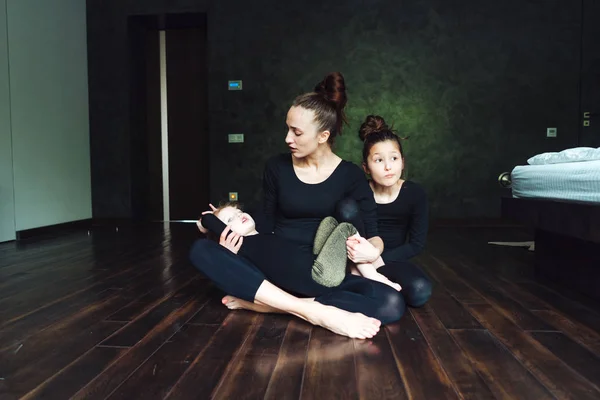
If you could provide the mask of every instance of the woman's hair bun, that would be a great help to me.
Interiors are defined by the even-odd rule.
[[[324,96],[328,100],[335,103],[338,110],[340,110],[344,108],[347,102],[345,82],[343,75],[339,72],[332,72],[326,76],[323,80],[316,85],[314,91]]]
[[[363,122],[359,130],[359,138],[364,142],[368,135],[382,131],[389,130],[389,128],[385,121],[381,116],[370,115],[366,117],[365,123]]]

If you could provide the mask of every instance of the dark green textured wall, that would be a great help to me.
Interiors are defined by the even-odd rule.
[[[115,145],[117,156],[107,156],[99,144],[93,152],[95,216],[126,216],[130,214],[128,175],[111,164],[110,157],[127,156],[131,150],[121,143],[122,138],[111,130],[127,136],[127,82],[122,73],[128,49],[123,45],[127,15],[146,13],[207,12],[209,49],[209,100],[211,151],[211,197],[215,202],[225,198],[228,191],[238,191],[242,201],[252,204],[260,199],[262,168],[267,157],[285,150],[285,115],[294,96],[309,90],[329,71],[341,71],[346,77],[349,101],[347,110],[350,124],[334,149],[341,157],[359,163],[361,148],[356,132],[365,115],[379,113],[410,139],[406,142],[407,176],[425,186],[430,196],[432,214],[436,217],[491,217],[499,215],[499,199],[504,192],[494,183],[498,174],[526,161],[531,155],[577,145],[579,126],[579,62],[581,23],[580,2],[507,0],[498,2],[424,0],[316,1],[291,2],[226,0],[216,1],[138,1],[88,2],[92,135],[102,135]],[[227,145],[227,133],[245,132],[245,144]],[[244,91],[227,92],[227,79],[243,79]],[[558,138],[549,139],[545,137],[546,127],[558,127]],[[103,62],[105,56],[113,56],[113,63]],[[111,77],[119,79],[120,85],[109,83]]]

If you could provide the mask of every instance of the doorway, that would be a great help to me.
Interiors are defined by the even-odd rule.
[[[201,13],[140,16],[131,16],[128,20],[130,54],[131,110],[131,197],[133,219],[147,221],[169,221],[197,219],[201,210],[205,209],[209,201],[209,156],[206,15]]]

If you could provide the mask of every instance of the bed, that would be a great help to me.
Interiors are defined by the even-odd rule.
[[[575,160],[570,159],[516,166],[511,172],[509,178],[511,194],[502,197],[502,216],[525,223],[535,229],[535,267],[536,275],[556,282],[589,297],[600,300],[600,156],[599,159],[589,159]]]
[[[600,204],[600,160],[562,163],[558,164],[536,165],[516,166],[511,173],[512,189],[512,196],[518,198],[528,198],[551,199],[576,202],[581,203]]]

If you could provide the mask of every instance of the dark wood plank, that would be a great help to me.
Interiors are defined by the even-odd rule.
[[[446,328],[463,329],[482,329],[482,328],[478,321],[453,297],[447,291],[441,281],[438,281],[435,277],[431,277],[435,284],[432,291],[432,295],[428,302],[429,306],[434,310]]]
[[[483,329],[479,323],[456,299],[451,296],[441,284],[437,284],[432,292],[432,295],[428,302],[428,304],[435,312],[445,327],[449,329]]]
[[[111,395],[109,399],[163,399],[198,355],[210,342],[219,326],[213,325],[191,325],[187,324],[146,361]]]
[[[568,299],[556,292],[534,283],[528,282],[519,282],[518,285],[529,291],[531,293],[550,305],[555,309],[566,315],[570,318],[579,322],[600,333],[600,315],[595,311],[578,303]]]
[[[62,238],[56,238],[50,243],[45,243],[41,240],[35,240],[34,245],[29,245],[21,243],[12,243],[15,245],[8,251],[0,252],[0,279],[10,281],[9,278],[15,274],[26,273],[23,275],[28,276],[28,272],[39,270],[45,266],[49,266],[48,262],[49,258],[56,259],[60,262],[66,262],[67,260],[89,254],[91,250],[90,245],[91,241],[89,237],[66,237]]]
[[[304,374],[304,369],[312,327],[313,326],[304,321],[297,319],[292,319],[288,324],[277,361],[264,397],[265,400],[285,400],[292,399],[296,400],[300,398],[301,390]]]
[[[600,393],[587,381],[568,367],[559,359],[538,342],[489,305],[468,305],[469,309],[487,329],[491,332],[549,389],[557,396],[563,398],[590,399],[596,399],[600,397]]]
[[[156,301],[153,305],[118,332],[104,340],[100,345],[104,346],[129,347],[133,346],[141,340],[155,327],[168,316],[195,297],[196,295],[204,292],[203,288],[206,286],[206,282],[195,279],[192,279],[172,295],[164,297]]]
[[[39,304],[47,305],[78,293],[87,288],[96,288],[104,283],[103,279],[116,278],[123,275],[135,274],[139,275],[141,264],[152,262],[166,245],[149,247],[146,252],[139,248],[128,248],[121,254],[117,252],[110,252],[112,258],[99,264],[95,256],[72,260],[64,264],[57,260],[57,255],[49,256],[46,262],[50,276],[40,276],[39,270],[31,274],[33,280],[24,282],[17,288],[18,294],[0,301],[0,315],[3,321],[7,321],[21,314],[32,312],[31,308],[22,307],[29,304],[39,307]]]
[[[458,399],[459,397],[453,388],[447,375],[433,353],[411,313],[406,313],[401,321],[386,326],[385,330],[395,357],[397,367],[402,377],[409,399]]]
[[[503,279],[491,273],[479,264],[478,266],[465,260],[463,256],[458,257],[462,259],[461,265],[478,274],[479,277],[492,285],[529,310],[546,310],[550,307],[538,298],[529,292],[507,280]]]
[[[84,276],[81,266],[93,260],[93,255],[91,250],[87,246],[76,250],[62,254],[49,254],[47,259],[37,263],[33,263],[22,262],[18,264],[21,268],[16,268],[10,274],[6,269],[0,276],[0,300],[4,301],[9,298],[26,290],[30,290],[34,287],[38,288],[42,285],[47,284],[54,284],[54,281],[62,279],[65,275],[71,277],[75,274],[80,276]]]
[[[391,347],[386,334],[383,331],[370,340],[354,340],[357,381],[359,394],[360,399],[394,399],[403,400],[409,398],[405,390],[403,381],[397,367]]]
[[[451,334],[471,361],[495,396],[499,399],[534,399],[539,400],[555,398],[548,389],[541,384],[532,373],[528,370],[516,359],[486,330],[450,330]]]
[[[117,363],[113,363],[72,397],[75,399],[92,398],[104,398],[110,395],[114,391],[144,362],[171,337],[195,314],[205,301],[202,297],[191,300],[187,303],[167,316],[149,332],[135,346],[130,349],[121,357]],[[81,357],[91,358],[93,355],[89,353]],[[61,375],[59,374],[53,378],[56,379]]]
[[[254,325],[257,315],[251,312],[231,312],[217,331],[210,342],[196,358],[167,395],[171,399],[196,399],[199,393],[211,399],[213,391],[218,388],[222,377],[226,372],[231,361],[236,359],[236,355],[246,342],[250,334],[254,332]]]
[[[530,311],[498,289],[496,285],[489,280],[483,278],[479,272],[466,268],[462,263],[452,260],[452,263],[440,267],[448,269],[448,273],[454,273],[463,277],[462,280],[479,293],[501,313],[520,327],[525,330],[532,330],[549,331],[556,330],[553,326],[549,325]]]
[[[223,294],[219,289],[212,285],[207,290],[208,301],[207,306],[202,308],[199,313],[195,315],[189,323],[192,324],[207,325],[220,325],[223,321],[231,312],[221,301]]]
[[[247,350],[247,355],[255,355],[259,356],[264,355],[269,355],[278,356],[279,354],[286,331],[291,318],[289,315],[279,314],[264,314],[262,317],[262,322],[256,334]]]
[[[600,356],[600,333],[597,332],[579,323],[572,321],[568,318],[554,311],[534,311],[534,313],[548,322],[573,339],[586,347],[591,351],[598,356]]]
[[[321,399],[358,399],[358,392],[354,353],[354,344],[352,339],[332,334],[321,327],[314,327],[310,339],[305,369],[304,381],[300,398],[304,400]]]
[[[179,273],[174,273],[174,275],[163,282],[157,281],[143,286],[152,289],[117,311],[106,318],[106,320],[115,321],[128,322],[133,320],[154,307],[157,303],[171,296],[176,291],[191,280],[199,278],[196,271],[188,268]]]
[[[140,293],[147,291],[149,287],[159,286],[161,288],[165,287],[172,291],[181,286],[180,281],[187,284],[193,276],[190,272],[179,275],[175,273],[173,277],[163,276],[154,277],[150,273],[129,283],[129,285],[117,290],[107,289],[102,292],[86,291],[75,297],[58,302],[47,308],[41,308],[30,314],[12,322],[0,330],[0,340],[13,347],[21,344],[29,337],[39,332],[47,329],[51,332],[56,329],[52,325],[57,322],[59,329],[68,329],[63,326],[69,324],[81,329],[93,322],[106,317],[104,310],[114,313],[115,307],[108,308],[102,307],[102,303],[109,298],[119,295],[120,303],[113,305],[120,307]],[[94,312],[88,318],[85,313]]]
[[[129,301],[129,298],[124,298],[120,292],[112,292],[109,296],[99,298],[98,302],[81,309],[80,311],[65,318],[51,325],[45,329],[34,335],[19,337],[19,332],[13,332],[15,340],[11,340],[10,345],[0,351],[0,357],[18,353],[18,357],[11,357],[16,363],[27,364],[32,362],[39,357],[39,354],[44,354],[55,347],[59,344],[64,344],[64,339],[68,334],[72,337],[93,327],[107,314],[112,312]],[[119,327],[124,324],[118,324]]]
[[[214,399],[253,399],[264,398],[271,377],[277,363],[278,355],[290,317],[286,316],[265,314],[258,317],[256,321],[257,329],[255,334],[250,336],[251,340],[241,351],[236,361],[232,361],[227,375],[223,377],[222,381],[214,395]]]
[[[69,340],[47,343],[33,344],[31,348],[25,346],[14,354],[8,354],[2,357],[2,363],[0,363],[0,376],[4,378],[10,389],[10,393],[16,397],[23,395],[34,389],[60,371],[64,374],[69,375],[66,367],[91,349],[104,338],[122,327],[123,323],[107,322],[100,322],[92,329],[64,335]]]
[[[423,254],[418,257],[418,264],[423,267],[427,273],[437,281],[442,282],[444,287],[462,304],[487,304],[486,300],[482,298],[480,294],[475,291],[452,273],[446,268],[442,268],[443,261],[426,254]]]
[[[119,282],[128,282],[142,276],[144,271],[133,266],[124,270],[112,273],[101,274],[98,276],[88,274],[86,278],[81,280],[86,284],[77,281],[63,286],[62,284],[51,285],[34,292],[27,291],[8,299],[0,305],[0,317],[5,325],[27,316],[33,313],[38,312],[53,306],[57,303],[69,302],[74,296],[89,291],[101,292],[114,286]],[[87,283],[87,280],[96,278],[95,283]]]
[[[93,379],[109,365],[120,358],[126,350],[117,348],[94,348],[89,352],[90,356],[79,359],[67,367],[57,379],[49,380],[25,395],[22,399],[68,398]]]
[[[600,358],[589,351],[582,346],[561,333],[557,332],[532,332],[531,334],[536,340],[542,344],[561,360],[584,377],[595,386],[597,390],[600,390]]]
[[[456,390],[463,399],[494,399],[495,397],[474,368],[440,321],[431,309],[426,305],[425,307],[410,310],[414,317],[418,325],[434,353],[440,361]]]
[[[45,330],[44,335],[47,335],[57,330],[64,330],[64,325],[79,326],[87,326],[85,321],[89,315],[96,323],[98,316],[97,309],[105,309],[112,310],[127,303],[129,299],[124,297],[119,293],[113,290],[108,289],[99,293],[91,292],[84,292],[77,300],[75,304],[61,303],[49,308],[47,316],[44,310],[40,310],[25,317],[14,321],[0,329],[0,355],[7,351],[13,351],[37,333]]]

